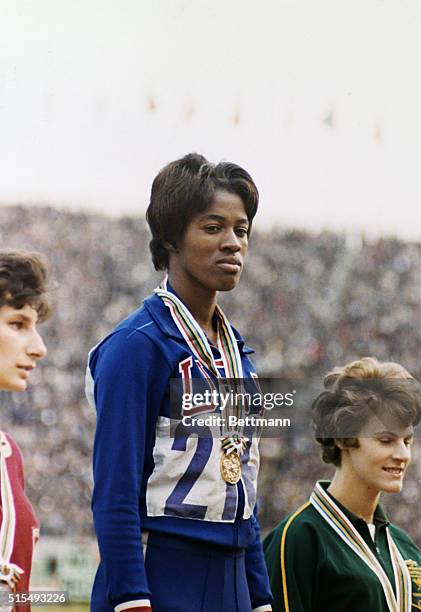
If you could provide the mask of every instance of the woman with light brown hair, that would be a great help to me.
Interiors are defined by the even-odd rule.
[[[20,392],[26,390],[29,377],[37,362],[45,356],[46,348],[37,328],[38,323],[44,321],[49,313],[49,306],[45,295],[46,291],[47,269],[42,257],[36,253],[13,250],[0,250],[0,391]],[[34,545],[39,536],[39,526],[32,507],[24,492],[24,479],[21,453],[16,443],[8,433],[0,431],[0,480],[1,484],[0,535],[0,590],[14,593],[10,607],[18,610],[31,608],[27,604],[20,607],[18,593],[28,591]],[[5,598],[0,603],[5,604]]]
[[[274,599],[273,610],[289,612],[348,612],[352,610],[376,612],[410,612],[421,607],[421,551],[405,532],[389,522],[379,502],[381,493],[397,493],[401,491],[404,477],[410,461],[414,430],[421,417],[421,386],[400,364],[382,363],[371,357],[367,357],[335,369],[324,378],[325,389],[315,400],[313,406],[313,424],[317,441],[321,444],[323,460],[336,466],[332,482],[317,482],[308,502],[283,520],[266,539],[264,545]]]

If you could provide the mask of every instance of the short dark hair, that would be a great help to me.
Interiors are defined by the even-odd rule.
[[[36,310],[38,315],[39,321],[43,321],[50,315],[50,306],[46,296],[47,288],[47,280],[48,276],[47,265],[42,255],[38,253],[21,250],[8,250],[0,249],[0,307],[7,305],[19,309],[28,304]]]
[[[196,214],[203,212],[210,206],[214,198],[216,189],[223,190],[236,194],[242,199],[249,222],[249,231],[258,206],[259,194],[256,185],[248,172],[238,165],[228,162],[221,162],[216,165],[209,162],[206,158],[199,154],[192,153],[166,165],[155,178],[152,185],[150,203],[145,216],[152,233],[150,248],[154,265],[156,270],[168,270],[169,256],[165,243],[176,246],[177,242],[183,235],[189,223]]]
[[[373,414],[382,419],[395,418],[403,427],[416,426],[421,420],[421,386],[402,365],[392,362],[379,362],[375,357],[366,357],[341,367],[337,367],[324,378],[325,390],[313,401],[313,424],[316,440],[322,445],[322,461],[339,466],[341,463],[341,451],[335,441],[340,439],[345,447],[358,447],[358,434]]]

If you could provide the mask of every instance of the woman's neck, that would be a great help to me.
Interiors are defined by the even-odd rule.
[[[363,519],[368,523],[373,523],[374,513],[379,501],[380,492],[371,489],[362,483],[358,482],[349,475],[345,475],[339,468],[336,472],[332,482],[328,488],[329,493],[345,507],[356,515]]]
[[[214,323],[214,318],[215,308],[217,301],[217,292],[197,285],[192,287],[185,278],[177,278],[177,274],[169,274],[169,282],[182,301],[187,307],[200,326],[211,340],[214,343],[216,343],[217,333]]]

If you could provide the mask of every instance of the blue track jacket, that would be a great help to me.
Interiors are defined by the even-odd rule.
[[[92,601],[102,601],[118,611],[149,603],[150,592],[145,571],[141,540],[143,531],[166,533],[200,541],[246,550],[247,577],[253,609],[270,610],[271,594],[260,541],[259,527],[255,512],[257,476],[259,463],[257,440],[252,442],[242,456],[242,478],[237,485],[227,485],[221,477],[219,466],[221,447],[220,439],[198,438],[189,434],[181,438],[170,437],[170,379],[190,376],[192,380],[204,377],[204,373],[175,324],[168,308],[155,293],[143,302],[143,306],[124,320],[99,344],[90,351],[86,380],[87,399],[96,407],[97,419],[93,458],[94,488],[92,505],[95,527],[100,549],[102,580],[95,583]],[[254,368],[247,355],[253,351],[246,346],[238,333],[234,330],[239,346],[245,378],[254,376]],[[218,367],[222,365],[217,348],[212,348]],[[98,610],[106,610],[105,606],[92,607]]]

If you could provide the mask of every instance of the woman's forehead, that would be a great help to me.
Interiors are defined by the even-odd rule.
[[[222,190],[216,190],[214,197],[211,203],[203,212],[198,215],[200,219],[211,217],[215,217],[226,218],[227,216],[234,217],[239,221],[247,223],[248,219],[243,200],[241,198],[238,194]]]
[[[414,429],[413,425],[406,425],[402,423],[401,419],[394,415],[389,413],[380,414],[376,414],[373,412],[369,417],[367,421],[359,433],[357,437],[367,437],[378,436],[382,434],[387,434],[396,437],[403,437],[405,438],[413,435]]]

